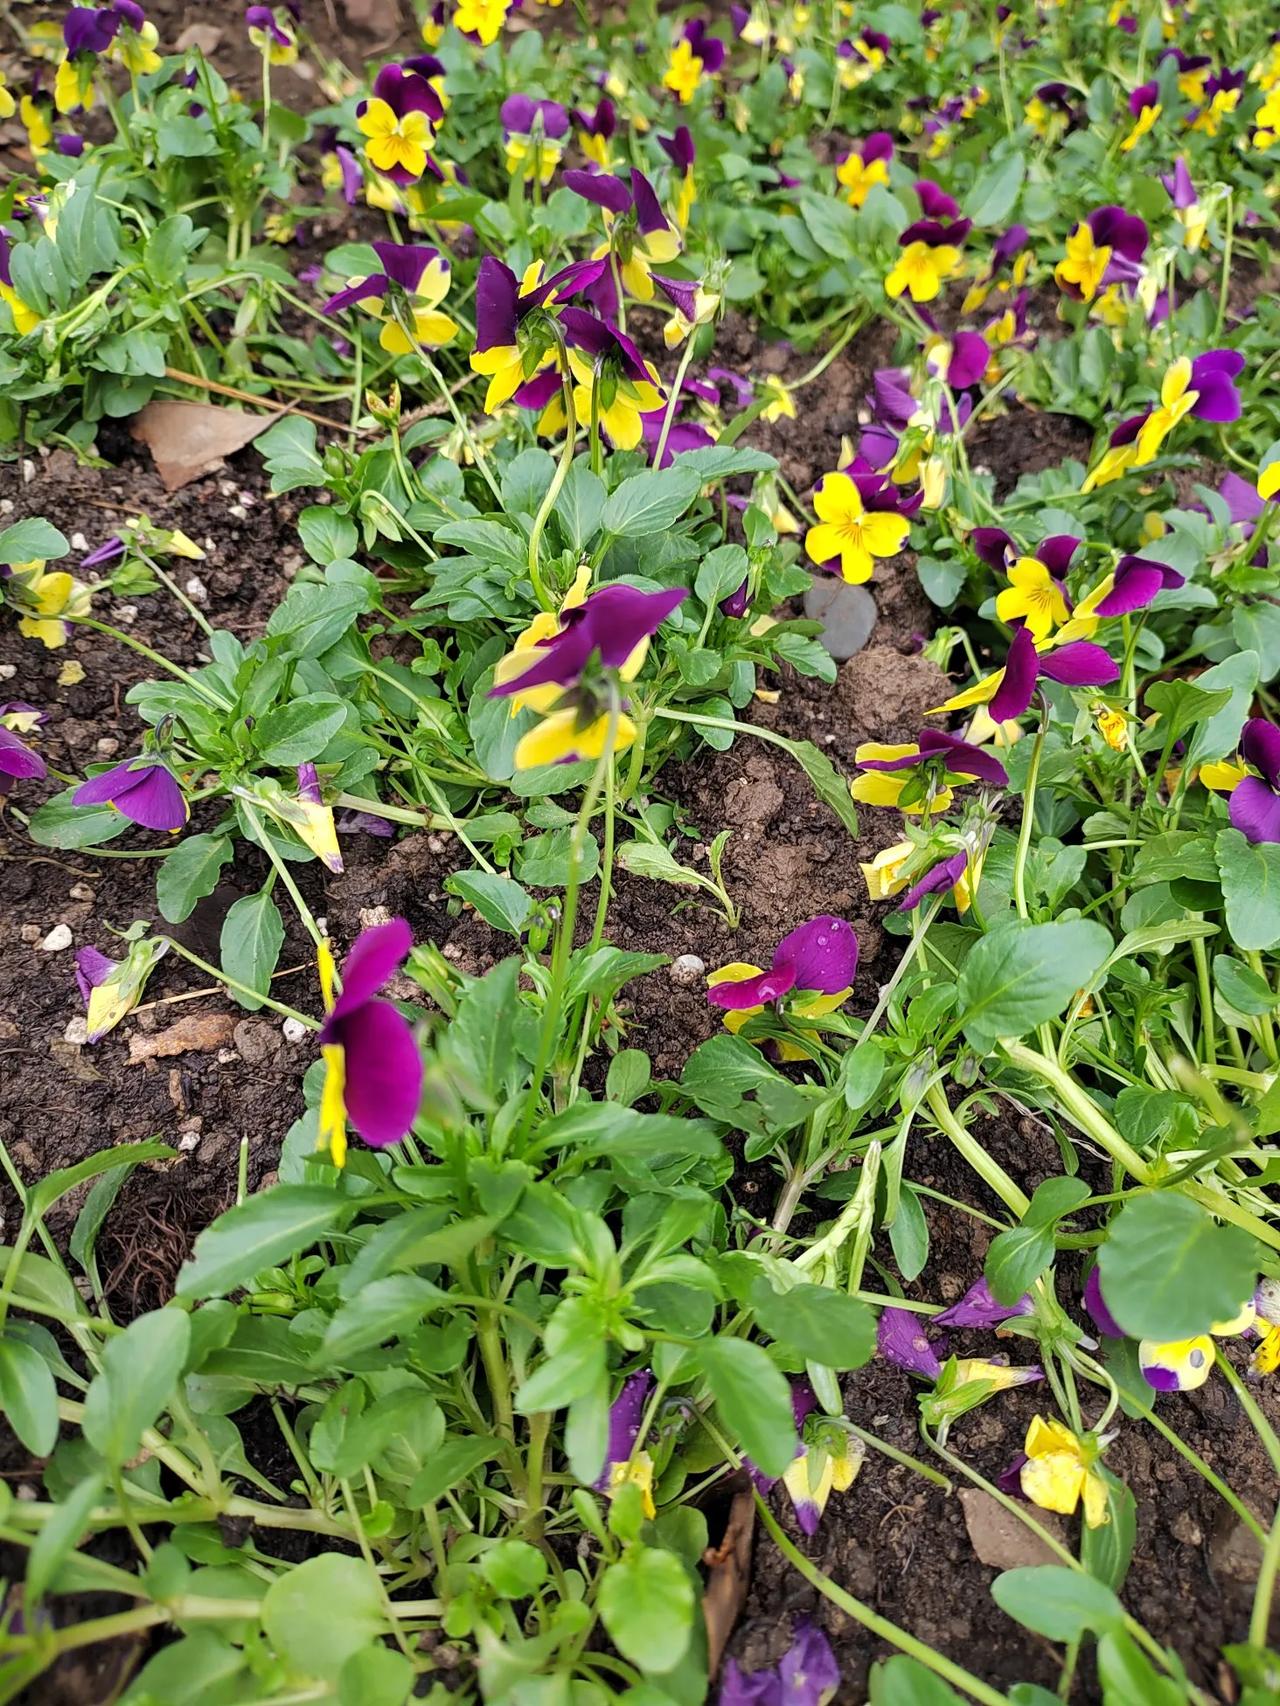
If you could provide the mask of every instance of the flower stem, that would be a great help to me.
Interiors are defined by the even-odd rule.
[[[1045,703],[1042,707],[1040,723],[1035,736],[1023,796],[1022,819],[1013,872],[1013,892],[1018,914],[1024,920],[1029,917],[1026,897],[1025,874],[1034,820],[1035,797],[1040,763],[1047,730],[1048,708]]]
[[[529,540],[528,569],[535,596],[542,610],[552,611],[556,603],[549,595],[541,576],[540,559],[540,543],[546,524],[555,506],[573,462],[577,423],[572,381],[562,349],[562,383],[566,423],[565,440],[559,463],[534,520]]]
[[[661,430],[652,465],[656,469],[661,469],[669,436],[679,402],[684,380],[692,357],[696,331],[695,327],[690,329],[671,388]]]

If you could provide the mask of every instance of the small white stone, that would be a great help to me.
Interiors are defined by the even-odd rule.
[[[63,1034],[63,1041],[78,1046],[83,1046],[88,1042],[87,1031],[87,1021],[85,1016],[79,1015],[70,1020]]]
[[[112,756],[119,750],[120,742],[116,737],[106,736],[98,739],[96,743],[96,750],[99,755],[106,757]]]
[[[48,934],[40,944],[42,951],[49,952],[60,952],[71,946],[73,941],[73,935],[70,927],[65,924],[57,924]]]
[[[182,1133],[177,1146],[180,1152],[189,1153],[196,1148],[200,1140],[200,1132],[196,1130],[190,1130]]]
[[[247,511],[243,505],[239,504],[231,504],[228,509],[228,513],[237,519],[247,519]]]
[[[390,922],[392,916],[389,909],[385,906],[377,906],[368,908],[361,908],[359,912],[360,924],[365,928],[373,928]]]
[[[28,457],[22,460],[22,475],[24,483],[31,483],[36,478],[36,466],[34,461]]]
[[[681,987],[693,987],[704,978],[706,969],[704,960],[693,954],[683,954],[674,960],[669,969],[671,981]]]
[[[13,679],[17,671],[17,666],[12,664],[4,664],[0,666],[0,679],[7,680]]]
[[[207,586],[199,576],[193,575],[187,580],[185,588],[187,595],[197,604],[204,604],[208,602],[209,594]]]
[[[116,610],[116,618],[122,625],[131,626],[136,621],[138,614],[138,607],[126,604],[118,606]]]
[[[282,1024],[282,1032],[287,1042],[296,1044],[304,1040],[308,1033],[308,1028],[298,1019],[291,1017],[286,1017]]]
[[[458,946],[452,943],[444,945],[441,951],[445,959],[452,961],[458,961],[462,959],[463,955],[463,950]]]
[[[26,944],[33,945],[39,942],[42,933],[40,925],[34,924],[26,924],[21,926],[20,933],[21,940]]]
[[[69,898],[76,901],[91,902],[96,898],[95,890],[83,883],[77,883],[69,889]]]
[[[7,498],[0,501],[0,513],[10,514],[14,507],[13,500]]]

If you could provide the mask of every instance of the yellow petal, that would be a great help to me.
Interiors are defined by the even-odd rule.
[[[902,549],[910,530],[910,523],[906,517],[888,512],[869,512],[862,525],[862,539],[866,549],[875,558],[886,558],[894,556]]]
[[[1077,1456],[1064,1452],[1051,1452],[1041,1456],[1029,1458],[1020,1471],[1020,1482],[1023,1493],[1040,1508],[1066,1515],[1072,1514],[1076,1509],[1087,1478]]]

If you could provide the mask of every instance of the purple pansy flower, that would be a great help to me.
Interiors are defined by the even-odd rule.
[[[692,134],[687,125],[679,125],[671,137],[657,136],[658,143],[672,163],[680,172],[687,173],[691,171],[695,162],[696,150]]]
[[[1118,283],[1135,284],[1142,274],[1142,263],[1149,237],[1147,225],[1139,216],[1129,214],[1120,206],[1108,205],[1091,213],[1086,222],[1090,227],[1095,245],[1108,247],[1112,253],[1103,280],[1104,284]]]
[[[984,1277],[969,1288],[961,1299],[933,1319],[935,1325],[959,1328],[993,1328],[1011,1317],[1032,1314],[1034,1306],[1031,1297],[1026,1293],[1010,1306],[996,1302]]]
[[[928,895],[954,888],[960,883],[969,867],[970,855],[967,848],[962,847],[934,865],[903,893],[897,911],[913,911]]]
[[[1092,606],[1092,614],[1103,617],[1130,614],[1149,605],[1162,589],[1175,589],[1185,584],[1185,576],[1168,565],[1131,554],[1123,555],[1117,565],[1111,590]]]
[[[1121,1339],[1127,1335],[1114,1319],[1103,1297],[1099,1267],[1095,1265],[1091,1270],[1084,1287],[1083,1303],[1094,1325],[1103,1337]]]
[[[721,69],[726,56],[725,42],[708,34],[708,23],[703,17],[694,17],[687,21],[682,32],[683,37],[689,44],[693,56],[702,62],[703,73],[713,75]]]
[[[1022,627],[1016,631],[1008,652],[1002,678],[989,701],[989,713],[997,724],[1023,715],[1031,704],[1039,678],[1044,678],[1068,686],[1104,686],[1119,678],[1119,667],[1102,646],[1083,640],[1070,642],[1042,653],[1038,651],[1029,629]]]
[[[110,804],[125,817],[145,828],[176,833],[185,826],[190,813],[182,790],[170,769],[162,760],[145,755],[115,766],[81,784],[73,795],[73,804],[82,806]]]
[[[718,1008],[737,1011],[776,1002],[792,990],[831,996],[853,987],[858,961],[858,939],[851,925],[834,915],[819,915],[790,932],[776,947],[770,969],[740,980],[720,982],[708,990],[708,1002]]]
[[[921,179],[916,182],[914,187],[925,218],[941,220],[957,220],[960,212],[958,203],[938,185],[931,180]]]
[[[272,7],[265,5],[249,6],[245,13],[245,26],[248,31],[257,30],[278,49],[288,50],[294,45],[292,37],[280,24]]]
[[[63,40],[69,57],[85,54],[100,55],[106,52],[114,39],[122,21],[120,14],[114,8],[106,9],[76,6],[68,11],[63,21]]]
[[[531,667],[515,678],[490,688],[490,697],[508,696],[550,682],[567,688],[578,680],[594,654],[605,668],[620,669],[641,641],[649,638],[688,595],[683,588],[646,593],[619,581],[596,590],[579,606],[561,612],[561,631],[529,649]]]
[[[920,732],[915,750],[893,758],[863,758],[855,756],[859,768],[865,771],[893,773],[943,759],[948,777],[978,780],[995,787],[1007,787],[1008,777],[1004,768],[990,752],[948,732],[929,728]]]
[[[934,1380],[941,1374],[942,1365],[926,1332],[927,1319],[903,1308],[890,1306],[882,1309],[877,1326],[877,1350],[880,1357],[906,1372]]]
[[[360,101],[356,109],[357,124],[366,138],[366,152],[375,168],[400,188],[419,181],[425,168],[440,174],[428,151],[445,113],[439,93],[424,76],[408,62],[383,66],[374,79],[369,100]]]
[[[47,774],[47,768],[42,758],[25,745],[23,741],[0,721],[0,796],[6,792],[14,781],[43,779]]]
[[[944,377],[948,386],[957,391],[964,391],[980,383],[987,369],[990,358],[990,349],[985,337],[973,332],[959,331],[949,343],[945,339],[927,354],[927,362],[936,373],[945,359]]]
[[[775,1668],[743,1673],[733,1658],[727,1660],[719,1696],[719,1706],[826,1706],[837,1690],[841,1680],[839,1666],[824,1634],[807,1619],[797,1620],[793,1642]]]
[[[499,111],[504,135],[531,136],[539,126],[542,134],[552,141],[560,141],[567,135],[569,128],[569,115],[561,104],[553,100],[536,98],[517,92],[507,97]]]
[[[1229,799],[1229,814],[1232,825],[1254,843],[1280,843],[1280,729],[1266,719],[1254,717],[1246,721],[1240,743],[1240,756],[1257,774],[1244,776],[1232,789]]]
[[[70,158],[78,158],[82,156],[86,145],[85,139],[73,133],[61,133],[55,137],[55,148],[60,155]]]
[[[341,1049],[342,1066],[337,1081],[341,1106],[363,1140],[376,1148],[399,1142],[411,1129],[419,1107],[423,1076],[422,1060],[409,1021],[388,1001],[379,998],[382,989],[398,971],[413,946],[412,930],[404,919],[397,919],[363,930],[351,948],[342,969],[342,992],[327,1012],[318,1038],[322,1050]],[[325,1054],[330,1073],[326,1081],[325,1101],[332,1095],[332,1055]],[[322,1129],[327,1110],[322,1100]]]

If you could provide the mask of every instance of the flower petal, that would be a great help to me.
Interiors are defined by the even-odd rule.
[[[1014,633],[1000,681],[989,699],[990,714],[995,722],[1001,723],[1024,714],[1031,703],[1040,664],[1033,639],[1028,629],[1023,628]]]
[[[338,1022],[337,1030],[345,1055],[345,1104],[350,1120],[363,1140],[376,1148],[398,1142],[411,1130],[420,1103],[423,1077],[422,1060],[409,1023],[389,1002],[369,999]]]
[[[1252,843],[1280,843],[1280,796],[1264,780],[1246,775],[1231,792],[1228,809],[1231,823]]]
[[[397,972],[413,946],[413,934],[410,926],[402,917],[363,930],[353,945],[342,967],[342,991],[335,1003],[331,1019],[341,1019],[375,996]]]
[[[1264,779],[1274,788],[1280,788],[1280,729],[1265,719],[1254,717],[1245,723],[1240,745],[1241,754],[1247,763],[1260,772]]]
[[[831,915],[819,915],[788,934],[779,944],[773,959],[773,972],[789,969],[793,972],[792,983],[797,989],[829,994],[847,989],[854,983],[858,961],[858,941],[855,931],[844,919]]]

